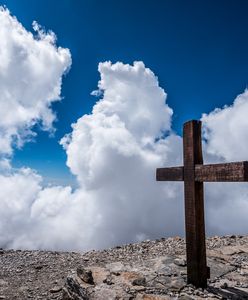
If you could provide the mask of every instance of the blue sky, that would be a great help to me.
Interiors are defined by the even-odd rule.
[[[182,124],[189,119],[202,119],[204,144],[203,153],[205,163],[225,162],[247,160],[248,136],[248,67],[248,35],[247,1],[64,1],[0,0],[0,197],[0,247],[28,249],[85,250],[102,248],[125,243],[168,236],[184,235],[183,183],[156,182],[155,171],[157,167],[182,165]],[[247,234],[248,183],[205,183],[205,194],[206,235]],[[98,88],[102,91],[101,101],[90,93]],[[54,42],[54,36],[49,30],[57,34],[57,48]],[[56,130],[53,136],[49,133],[53,125]],[[55,113],[58,119],[53,124]],[[168,95],[166,101],[164,90]],[[62,101],[57,101],[61,95]]]
[[[96,89],[99,78],[97,67],[99,62],[109,60],[113,62],[120,61],[131,64],[134,60],[142,60],[158,77],[160,85],[168,94],[168,104],[174,110],[173,121],[173,129],[181,134],[182,123],[189,119],[200,119],[202,112],[210,112],[216,107],[220,107],[231,104],[236,96],[246,88],[248,79],[248,45],[247,41],[248,27],[247,11],[248,7],[248,1],[92,1],[58,1],[12,0],[0,1],[1,5],[6,5],[13,15],[15,15],[27,30],[32,30],[33,19],[46,28],[54,31],[58,39],[58,45],[70,49],[72,57],[72,65],[71,69],[63,81],[62,90],[63,101],[52,105],[57,114],[56,132],[53,138],[45,132],[38,131],[38,135],[34,142],[26,144],[21,150],[15,151],[12,164],[17,167],[25,165],[35,169],[45,177],[47,181],[64,184],[73,182],[73,177],[65,165],[66,154],[58,142],[66,133],[71,132],[71,124],[84,114],[90,113],[97,98],[90,95],[91,91]]]

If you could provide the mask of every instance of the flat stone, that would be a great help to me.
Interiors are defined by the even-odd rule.
[[[171,298],[170,296],[162,295],[145,294],[138,294],[135,299],[138,300],[170,300]]]
[[[104,282],[108,276],[111,276],[109,275],[114,273],[111,273],[108,269],[101,267],[91,267],[92,274],[94,281],[95,285],[98,285]],[[113,275],[112,278],[114,277]]]
[[[237,272],[236,271],[228,273],[225,277],[231,281],[237,283],[248,284],[248,278],[247,276],[243,276]]]
[[[113,262],[115,263],[110,263],[106,264],[106,269],[108,269],[112,272],[119,272],[125,270],[125,268],[123,264],[124,263],[118,262]]]
[[[51,289],[50,290],[51,293],[57,293],[61,291],[62,289],[62,287],[58,286],[56,286]]]
[[[183,295],[178,297],[180,298],[178,299],[183,300],[193,300],[193,298],[187,295]]]
[[[174,264],[179,265],[177,266],[185,267],[186,265],[186,260],[184,259],[178,258],[174,260]]]
[[[183,289],[186,285],[186,282],[181,278],[177,278],[179,279],[172,280],[171,283],[170,283],[168,288],[169,290],[178,292]]]
[[[215,278],[220,277],[236,269],[235,267],[228,264],[223,264],[225,263],[218,262],[215,260],[210,258],[210,259],[207,260],[207,264],[210,268],[210,279],[213,280]]]
[[[133,286],[132,289],[133,289],[137,292],[145,291],[146,289],[146,287],[144,286]]]
[[[228,262],[230,260],[230,256],[228,255],[221,254],[223,253],[219,250],[209,250],[209,248],[206,252],[208,258],[216,258],[220,260],[222,260],[226,262]]]
[[[221,247],[220,252],[224,255],[232,255],[237,254],[245,252],[244,251],[241,246],[227,246],[222,248]]]

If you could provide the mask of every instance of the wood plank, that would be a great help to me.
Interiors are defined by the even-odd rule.
[[[201,121],[190,121],[184,124],[183,133],[184,171],[184,183],[185,205],[185,216],[186,238],[187,273],[187,281],[197,287],[201,287],[203,288],[207,286],[208,269],[206,263],[205,229],[204,216],[204,207],[203,186],[203,182],[195,182],[195,164],[203,164],[201,141]]]
[[[156,173],[156,180],[159,181],[183,181],[183,167],[169,167],[167,168],[157,168]]]
[[[248,164],[247,160],[242,162],[238,162],[226,163],[218,164],[200,165],[200,164],[195,166],[195,180],[201,182],[241,182],[248,181]]]
[[[217,164],[211,164],[207,165],[195,164],[195,181],[202,182],[248,182],[248,161],[244,161],[242,162],[236,162]],[[184,167],[178,166],[179,167],[158,168],[156,172],[156,181],[184,181]]]

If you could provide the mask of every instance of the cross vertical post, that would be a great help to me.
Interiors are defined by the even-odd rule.
[[[184,176],[185,212],[186,244],[187,268],[187,277],[188,283],[191,283],[196,286],[207,287],[208,269],[206,263],[205,227],[204,218],[204,205],[203,182],[195,181],[195,165],[202,165],[203,163],[201,139],[201,122],[193,120],[185,123],[183,129],[183,142]]]

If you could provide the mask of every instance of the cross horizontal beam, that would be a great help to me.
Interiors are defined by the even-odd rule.
[[[195,181],[200,182],[243,182],[248,181],[248,161],[241,162],[237,162],[217,164],[199,165],[195,164]],[[158,168],[156,172],[156,177],[157,181],[184,181],[184,167]]]

